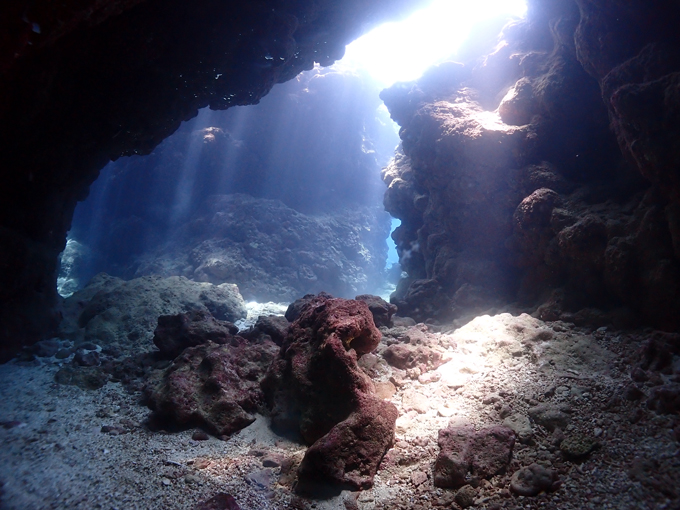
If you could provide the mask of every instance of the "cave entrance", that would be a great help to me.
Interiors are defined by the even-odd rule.
[[[384,24],[349,45],[345,57],[330,68],[317,67],[275,87],[258,105],[239,106],[223,111],[201,110],[197,117],[185,123],[149,155],[125,157],[109,164],[92,187],[89,198],[78,206],[63,259],[58,291],[65,296],[80,288],[96,273],[105,272],[126,279],[149,275],[182,276],[199,281],[236,283],[247,301],[289,302],[304,294],[325,291],[345,298],[368,292],[388,297],[401,273],[391,235],[399,222],[383,211],[382,198],[385,188],[379,172],[388,162],[399,142],[398,129],[379,98],[380,91],[396,82],[416,79],[431,65],[450,59],[463,59],[484,41],[492,40],[511,15],[522,15],[526,7],[523,1],[482,0],[473,4],[448,0],[436,0],[401,22]]]

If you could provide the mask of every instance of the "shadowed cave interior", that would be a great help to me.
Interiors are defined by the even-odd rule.
[[[76,508],[297,509],[600,509],[680,509],[680,205],[678,192],[680,79],[679,7],[669,1],[531,0],[518,11],[491,12],[497,2],[478,2],[484,13],[463,26],[466,3],[397,0],[261,2],[110,0],[54,3],[38,0],[0,6],[0,389],[0,509]],[[376,53],[367,43],[393,36],[394,53]],[[436,52],[409,60],[420,41],[437,40]]]

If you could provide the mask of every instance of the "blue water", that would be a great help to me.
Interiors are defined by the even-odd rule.
[[[401,220],[392,217],[390,235],[387,239],[388,250],[388,254],[386,262],[386,269],[392,268],[395,264],[399,262],[398,253],[397,255],[396,245],[391,236],[395,229],[401,225]]]

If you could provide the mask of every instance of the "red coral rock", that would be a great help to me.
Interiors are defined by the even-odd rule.
[[[326,295],[320,295],[311,299],[307,296],[306,302],[297,312],[297,318],[290,327],[279,356],[271,365],[262,386],[272,411],[272,427],[282,433],[299,434],[306,443],[311,445],[298,472],[301,490],[310,492],[322,487],[361,489],[370,487],[379,463],[393,441],[395,424],[398,413],[393,405],[378,398],[375,394],[373,383],[357,365],[357,356],[375,349],[380,340],[380,332],[376,329],[368,306],[363,302],[332,298]]]
[[[154,412],[154,421],[185,427],[201,427],[217,436],[228,435],[249,425],[255,419],[251,413],[255,412],[263,400],[259,384],[266,370],[278,351],[276,345],[269,341],[254,345],[248,343],[240,337],[234,337],[229,345],[217,345],[211,342],[186,349],[165,372],[160,380],[151,380],[145,389],[147,404]]]

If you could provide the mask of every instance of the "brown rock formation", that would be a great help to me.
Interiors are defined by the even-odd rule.
[[[543,318],[574,320],[581,323],[629,325],[640,319],[664,328],[677,328],[680,287],[677,177],[677,76],[680,66],[678,37],[674,29],[680,16],[676,5],[587,1],[530,2],[528,19],[506,26],[495,52],[459,67],[448,63],[429,73],[446,76],[437,82],[427,75],[415,82],[396,84],[381,95],[401,129],[403,151],[384,171],[386,209],[403,222],[393,235],[408,278],[402,281],[392,299],[402,313],[419,319],[455,317],[512,301],[535,306],[546,303],[538,312]],[[617,140],[627,160],[615,149]]]
[[[146,384],[145,397],[148,405],[154,412],[152,419],[158,426],[202,427],[215,436],[228,435],[249,425],[255,420],[253,414],[264,404],[259,384],[277,351],[277,347],[270,340],[259,344],[251,344],[239,337],[233,337],[228,344],[218,345],[210,341],[185,349],[158,380],[152,379]]]
[[[380,461],[393,441],[397,410],[393,405],[375,396],[373,383],[357,365],[357,357],[375,349],[380,341],[380,332],[376,329],[368,307],[364,302],[320,296],[306,296],[306,302],[301,308],[291,305],[299,315],[291,325],[278,358],[273,362],[263,383],[264,392],[272,411],[272,427],[280,432],[298,434],[310,446],[298,471],[300,491],[315,492],[324,487],[362,489],[370,487]]]

